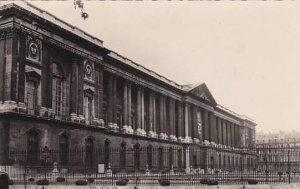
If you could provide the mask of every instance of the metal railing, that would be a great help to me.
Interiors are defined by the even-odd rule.
[[[171,185],[194,185],[205,184],[209,181],[216,181],[220,184],[247,184],[250,182],[258,182],[259,184],[282,183],[291,183],[300,182],[300,147],[280,148],[233,149],[227,149],[216,147],[209,147],[205,146],[197,148],[187,147],[170,148],[152,147],[138,147],[131,148],[110,148],[106,147],[95,149],[81,149],[69,151],[51,150],[46,148],[35,151],[28,151],[12,150],[7,154],[0,154],[2,158],[2,163],[0,171],[6,171],[15,184],[29,185],[34,184],[39,180],[45,179],[49,181],[51,185],[74,185],[77,180],[87,180],[90,185],[116,185],[116,181],[127,180],[129,185],[159,185],[158,179],[165,179],[169,180]]]

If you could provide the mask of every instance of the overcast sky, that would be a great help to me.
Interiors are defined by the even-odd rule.
[[[257,130],[270,131],[290,131],[295,130],[300,131],[300,13],[300,2],[251,1],[241,2],[218,1],[196,2],[151,2],[85,1],[85,9],[90,17],[85,21],[80,17],[79,10],[74,9],[73,1],[55,2],[29,1],[35,5],[103,40],[105,46],[134,61],[180,84],[205,82],[218,103],[240,114],[244,114],[254,119],[258,123]]]

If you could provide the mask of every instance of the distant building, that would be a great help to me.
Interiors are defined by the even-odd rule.
[[[258,154],[257,164],[258,170],[264,171],[275,172],[300,172],[300,132],[293,132],[285,133],[287,132],[266,133],[258,132],[256,138],[256,146]]]
[[[288,133],[284,132],[280,131],[282,132],[270,133],[256,132],[256,146],[259,147],[288,147],[299,146],[300,144],[300,132],[290,132]]]
[[[246,162],[254,164],[255,155],[246,153],[238,148],[248,149],[255,146],[255,129],[256,123],[249,118],[235,113],[223,107],[216,102],[205,83],[197,85],[180,85],[130,60],[103,46],[103,41],[59,19],[47,12],[26,3],[23,7],[15,4],[4,5],[0,9],[0,145],[0,161],[5,162],[9,159],[19,160],[10,151],[24,150],[27,154],[21,157],[27,162],[38,163],[41,157],[38,151],[42,148],[61,152],[52,159],[60,165],[81,165],[95,167],[99,164],[109,164],[113,167],[133,167],[137,169],[145,169],[146,163],[154,169],[163,169],[172,165],[176,168],[183,167],[187,170],[191,167],[207,169],[208,166],[221,169],[228,167],[233,168]],[[196,154],[192,154],[204,146],[206,150],[217,146],[220,150],[210,154],[204,150]],[[151,150],[155,148],[162,149],[169,154],[158,153],[158,159]],[[69,153],[79,149],[85,150],[83,154],[74,156]],[[194,149],[189,151],[174,153],[175,148]],[[112,147],[121,149],[120,153],[111,154]],[[129,149],[134,149],[133,155],[125,155]],[[147,153],[140,153],[142,148],[147,148]],[[98,148],[105,149],[96,155]]]

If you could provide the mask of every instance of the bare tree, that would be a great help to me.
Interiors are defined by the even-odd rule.
[[[75,9],[78,8],[79,8],[81,12],[81,16],[85,21],[88,17],[88,12],[87,14],[84,10],[84,4],[82,0],[74,0],[74,3]]]

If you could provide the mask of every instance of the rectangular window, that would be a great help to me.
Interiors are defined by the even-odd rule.
[[[27,110],[29,114],[36,114],[38,110],[37,109],[37,83],[33,81],[27,81],[26,84],[26,89],[27,97],[26,101],[27,105]]]

